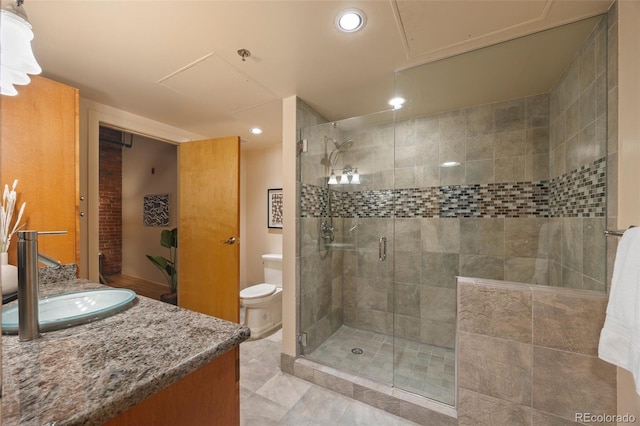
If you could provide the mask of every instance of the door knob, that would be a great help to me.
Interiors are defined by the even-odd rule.
[[[236,243],[237,241],[238,240],[234,237],[230,237],[226,240],[221,240],[221,243],[226,244],[227,244],[231,245]]]

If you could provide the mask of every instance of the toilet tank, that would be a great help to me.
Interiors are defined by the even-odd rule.
[[[264,267],[264,282],[269,284],[273,284],[278,287],[282,287],[282,254],[264,254],[262,256]]]

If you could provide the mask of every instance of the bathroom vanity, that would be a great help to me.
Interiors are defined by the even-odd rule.
[[[134,304],[126,310],[108,318],[71,328],[45,333],[39,339],[21,343],[16,336],[2,336],[3,366],[2,425],[40,425],[49,424],[66,425],[138,425],[142,424],[165,425],[185,424],[228,425],[239,424],[239,344],[249,337],[249,329],[237,324],[139,296]],[[83,279],[41,285],[40,296],[70,291],[105,287]]]

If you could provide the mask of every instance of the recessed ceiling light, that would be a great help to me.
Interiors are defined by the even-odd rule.
[[[447,161],[449,162],[444,162],[440,164],[440,167],[446,168],[449,167],[455,167],[461,165],[461,163],[456,161]]]
[[[341,12],[337,15],[335,23],[337,27],[340,31],[347,32],[355,32],[363,28],[366,22],[366,15],[361,11],[357,9],[348,9]]]
[[[250,131],[253,134],[260,134],[262,133],[262,129],[261,129],[257,127],[253,127],[255,128],[251,128]]]
[[[405,102],[405,99],[401,97],[397,97],[390,99],[388,103],[395,109],[400,109]]]

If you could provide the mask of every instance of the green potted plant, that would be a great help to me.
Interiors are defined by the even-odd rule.
[[[162,271],[169,284],[170,292],[162,295],[160,299],[168,303],[177,304],[177,285],[176,252],[178,244],[178,240],[177,227],[170,230],[164,230],[161,232],[160,245],[169,249],[169,257],[146,255],[146,256],[156,267]]]

